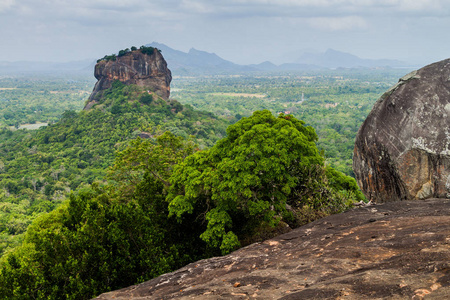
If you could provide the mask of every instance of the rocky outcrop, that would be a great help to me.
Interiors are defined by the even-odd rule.
[[[196,262],[174,272],[166,274],[144,283],[101,295],[97,299],[299,299],[423,299],[450,299],[450,199],[430,199],[422,201],[393,202],[359,208],[340,214],[321,219],[270,240],[245,247],[226,256],[208,259]]]
[[[94,105],[104,90],[109,89],[114,81],[118,80],[128,85],[133,84],[147,88],[164,99],[168,99],[170,94],[170,83],[172,79],[171,73],[167,66],[167,64],[160,52],[156,48],[151,55],[145,54],[140,50],[131,51],[122,56],[118,57],[114,60],[100,60],[95,67],[95,78],[98,80],[89,99],[87,104],[84,109],[88,109]]]
[[[401,200],[426,199],[433,197],[450,198],[450,58],[427,66],[404,77],[378,100],[357,134],[354,151],[353,168],[359,185],[367,198],[375,202],[385,202]]]

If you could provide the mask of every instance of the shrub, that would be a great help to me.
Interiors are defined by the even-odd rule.
[[[142,104],[146,104],[147,105],[152,103],[153,101],[153,96],[151,94],[147,93],[143,94],[139,99],[139,100]]]
[[[151,47],[141,46],[140,49],[143,54],[152,55],[154,52],[155,48]]]

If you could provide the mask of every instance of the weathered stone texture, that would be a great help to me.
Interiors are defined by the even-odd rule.
[[[450,198],[450,59],[432,64],[405,76],[378,100],[357,134],[354,152],[353,167],[358,183],[368,199],[377,202],[385,202],[403,200],[424,199],[433,197]]]
[[[118,80],[128,85],[135,84],[139,86],[148,88],[164,99],[168,99],[170,94],[170,83],[172,79],[171,73],[167,66],[167,64],[160,52],[155,50],[152,55],[143,54],[140,50],[136,50],[118,58],[114,61],[110,61],[102,60],[96,64],[94,74],[97,81],[85,109],[89,109],[96,101],[96,97],[103,91],[110,88],[113,82]]]
[[[226,256],[213,258],[193,263],[172,273],[166,274],[144,283],[101,295],[97,299],[237,299],[424,299],[450,299],[450,199],[429,199],[421,201],[394,202],[360,208],[318,220],[270,240],[240,249]]]

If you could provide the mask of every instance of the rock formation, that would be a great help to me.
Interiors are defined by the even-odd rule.
[[[353,168],[359,185],[367,198],[375,202],[385,202],[402,200],[425,199],[435,197],[450,198],[450,58],[427,66],[405,76],[376,102],[371,112],[361,127],[356,138],[353,162]]]
[[[160,52],[156,48],[151,55],[145,54],[140,50],[131,51],[122,56],[114,58],[116,60],[99,60],[95,67],[95,78],[98,80],[92,92],[84,109],[89,109],[96,103],[97,97],[101,96],[103,90],[109,89],[114,81],[118,80],[126,84],[135,84],[139,86],[147,88],[155,93],[164,99],[168,99],[170,94],[170,83],[172,79],[171,73],[167,66],[167,64]]]
[[[429,199],[421,201],[394,202],[354,209],[342,214],[334,215],[321,219],[264,242],[254,244],[236,251],[226,256],[207,259],[193,263],[172,273],[166,274],[144,283],[101,295],[96,299],[286,299],[424,299],[450,299],[450,199]]]

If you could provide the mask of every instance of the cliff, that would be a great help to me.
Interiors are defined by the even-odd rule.
[[[363,207],[321,219],[264,242],[253,244],[222,257],[217,257],[196,262],[174,272],[166,274],[144,283],[101,295],[96,299],[286,299],[421,299],[425,296],[429,299],[450,299],[450,200],[442,199],[430,199],[425,201],[392,202],[379,205]]]
[[[114,59],[105,59],[99,60],[95,67],[94,77],[98,80],[92,92],[84,109],[86,110],[92,107],[105,90],[109,89],[114,81],[119,80],[127,85],[134,84],[148,89],[164,99],[168,100],[170,93],[170,83],[172,79],[171,73],[167,66],[167,64],[160,52],[155,48],[152,54],[144,54],[140,49],[131,51],[122,56],[114,57]]]
[[[427,66],[405,76],[378,100],[357,134],[354,151],[353,168],[359,185],[367,198],[375,202],[422,199],[437,197],[450,198],[450,58]]]

